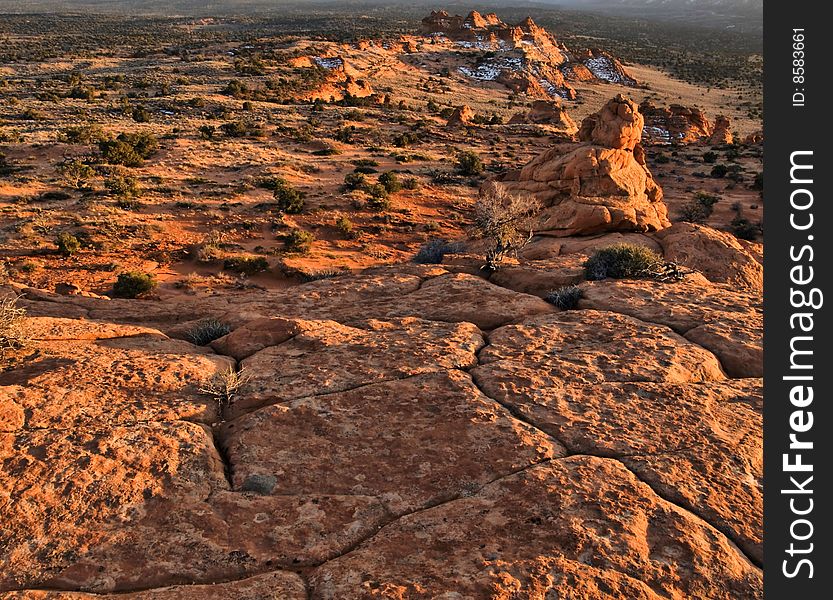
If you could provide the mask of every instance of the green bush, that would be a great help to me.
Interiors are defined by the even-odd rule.
[[[75,159],[67,159],[60,163],[57,168],[58,172],[65,183],[75,188],[80,189],[86,187],[88,179],[94,176],[95,173],[93,168],[79,160]]]
[[[295,228],[290,231],[284,238],[284,243],[287,251],[292,253],[305,254],[309,253],[315,240],[314,234]]]
[[[80,250],[81,244],[77,237],[67,232],[63,232],[57,235],[56,243],[59,253],[64,256],[68,257]]]
[[[99,142],[99,149],[105,162],[112,164],[117,164],[132,167],[142,166],[144,160],[150,157],[158,149],[158,139],[151,134],[142,133],[130,134],[123,133],[114,139],[103,140]]]
[[[343,236],[348,237],[352,234],[353,228],[353,224],[348,217],[342,215],[337,218],[335,224],[336,228]]]
[[[157,285],[155,277],[151,274],[133,271],[119,274],[113,288],[113,295],[118,298],[136,298],[155,289]]]
[[[366,175],[360,172],[355,172],[345,174],[343,190],[345,191],[349,191],[363,188],[368,182]]]
[[[367,205],[370,209],[377,211],[384,211],[390,209],[391,205],[387,189],[382,184],[374,184],[366,187],[365,191],[370,195]]]
[[[725,177],[729,170],[727,166],[722,164],[715,164],[710,173],[710,176],[714,178],[721,178]]]
[[[466,176],[472,176],[481,174],[484,170],[484,166],[482,161],[477,153],[469,150],[460,153],[457,158],[457,167],[460,174]]]
[[[305,204],[304,197],[304,193],[290,186],[290,184],[280,179],[276,184],[273,194],[279,209],[283,212],[290,214],[298,214],[302,212]]]
[[[696,193],[694,199],[683,207],[680,212],[680,220],[692,223],[703,223],[713,212],[713,207],[721,198],[718,196],[701,191]]]
[[[109,176],[104,182],[105,187],[113,195],[122,198],[137,198],[142,194],[136,178],[131,176],[124,175],[115,173]]]
[[[396,173],[392,171],[379,174],[378,183],[383,186],[388,193],[396,193],[402,189],[402,185]]]
[[[269,264],[265,257],[229,257],[224,262],[224,269],[248,276],[254,275],[269,270]]]
[[[226,335],[231,332],[231,326],[216,319],[206,319],[199,322],[186,332],[186,338],[192,343],[199,346],[203,346]]]
[[[586,279],[591,280],[639,278],[651,277],[664,264],[662,259],[657,253],[650,249],[639,245],[619,244],[597,250],[584,264]]]
[[[444,239],[438,238],[434,238],[422,245],[413,259],[416,264],[441,264],[445,255],[452,253],[459,252],[462,247],[461,243],[451,243]]]
[[[569,286],[563,286],[549,293],[545,298],[546,301],[563,310],[571,310],[576,308],[580,299],[583,297],[583,290],[574,284]]]

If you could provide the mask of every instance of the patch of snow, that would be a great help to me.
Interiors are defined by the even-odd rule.
[[[337,57],[329,58],[316,57],[312,60],[319,66],[323,68],[330,69],[337,69],[342,68],[344,63],[342,59]]]
[[[633,81],[619,73],[611,60],[608,57],[603,56],[589,59],[584,62],[585,66],[590,70],[593,75],[599,79],[613,83],[631,85]]]
[[[478,64],[475,68],[463,67],[459,67],[458,71],[471,78],[483,81],[493,81],[497,79],[503,71],[510,71],[517,72],[523,70],[523,59],[515,57],[499,57],[485,60]]]

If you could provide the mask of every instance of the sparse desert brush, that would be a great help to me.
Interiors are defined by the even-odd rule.
[[[412,260],[418,264],[441,264],[445,255],[461,251],[460,250],[462,246],[459,242],[448,242],[447,240],[439,238],[432,238],[422,245]]]
[[[350,219],[343,215],[341,215],[336,219],[335,224],[336,229],[344,236],[348,237],[352,234],[354,226]]]
[[[301,282],[306,283],[328,279],[332,279],[347,274],[343,271],[335,269],[323,269],[318,271],[308,272],[301,272],[299,275]]]
[[[515,253],[531,239],[532,231],[530,220],[533,215],[541,209],[541,202],[531,196],[510,194],[498,183],[487,188],[480,196],[475,204],[474,227],[476,234],[490,243],[486,253],[486,269],[495,270],[507,255]]]
[[[244,275],[250,276],[269,270],[269,264],[266,258],[262,257],[230,257],[224,260],[224,269]]]
[[[113,295],[118,298],[122,298],[133,299],[153,291],[157,287],[157,282],[152,274],[134,271],[119,274],[116,281],[113,286]]]
[[[363,188],[368,184],[368,180],[365,174],[361,172],[353,172],[345,175],[344,180],[344,184],[342,187],[342,191],[350,191]]]
[[[680,280],[685,273],[674,263],[664,261],[662,257],[654,251],[644,246],[627,244],[618,244],[597,250],[584,264],[586,280],[602,280],[607,278],[620,279],[653,279],[662,281]]]
[[[261,125],[250,121],[240,120],[222,124],[220,127],[221,131],[228,137],[239,138],[254,138],[265,136],[265,131]]]
[[[26,310],[22,307],[18,305],[19,296],[7,296],[0,299],[0,356],[6,351],[17,349],[23,346],[28,340],[25,332],[24,323],[26,315]]]
[[[300,229],[294,228],[288,232],[284,238],[285,247],[287,252],[302,254],[306,254],[309,253],[315,240],[314,234]]]
[[[382,211],[389,210],[391,206],[388,190],[381,184],[373,184],[365,187],[365,190],[369,196],[367,203],[367,207],[376,211]]]
[[[378,179],[378,183],[383,186],[388,193],[396,193],[402,189],[402,185],[396,173],[392,171],[388,171],[379,175]]]
[[[59,163],[56,168],[57,171],[64,183],[76,189],[81,189],[86,188],[88,180],[95,175],[94,169],[89,165],[77,159],[66,159]]]
[[[419,180],[415,177],[407,177],[402,180],[402,188],[408,190],[415,190],[419,189],[420,185]]]
[[[681,208],[679,215],[680,220],[692,223],[704,223],[712,213],[714,205],[720,200],[720,196],[715,195],[700,191],[695,194],[693,200],[688,203]]]
[[[209,262],[220,259],[222,255],[221,245],[223,242],[223,237],[221,233],[217,231],[210,231],[205,237],[202,244],[197,252],[197,260],[201,262]]]
[[[226,335],[231,332],[231,326],[216,319],[206,319],[198,322],[190,329],[186,333],[186,338],[192,343],[199,346],[203,346]]]
[[[579,287],[574,285],[560,287],[550,292],[545,298],[546,301],[563,310],[571,310],[576,308],[580,299],[583,297],[583,290]]]
[[[114,139],[103,140],[99,142],[99,149],[105,162],[112,164],[133,167],[141,166],[145,159],[149,158],[158,148],[158,140],[154,135],[147,133],[122,133]]]
[[[457,169],[460,174],[466,176],[473,176],[481,174],[484,170],[484,166],[482,161],[478,154],[471,150],[458,153],[457,160]]]
[[[231,365],[224,370],[217,372],[210,377],[206,379],[200,384],[199,391],[213,398],[217,403],[219,411],[221,414],[223,409],[232,405],[237,396],[240,391],[250,379],[249,374],[244,367],[236,371]]]
[[[121,173],[115,172],[104,179],[104,186],[112,195],[121,198],[138,198],[141,194],[141,190],[139,186],[138,181],[135,177]]]
[[[102,128],[97,125],[83,125],[76,127],[68,127],[63,129],[58,133],[57,138],[59,142],[71,144],[84,144],[86,145],[98,142],[106,137]]]
[[[66,257],[68,257],[76,253],[81,248],[81,244],[77,237],[67,232],[61,232],[56,239],[56,245],[60,254]]]
[[[273,194],[278,206],[278,209],[289,214],[298,214],[303,211],[305,202],[303,192],[294,188],[287,181],[277,179]]]

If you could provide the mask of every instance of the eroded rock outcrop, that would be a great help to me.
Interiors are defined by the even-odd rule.
[[[647,144],[667,144],[674,143],[683,144],[694,143],[708,140],[713,135],[713,127],[703,111],[696,107],[688,107],[677,104],[672,104],[667,107],[658,107],[649,100],[645,100],[639,108],[645,120],[643,135],[643,142]]]
[[[518,113],[511,118],[509,123],[526,123],[543,124],[552,126],[557,130],[571,135],[578,131],[578,127],[560,101],[535,100],[527,113]]]
[[[467,126],[472,124],[475,117],[475,112],[467,105],[462,105],[455,108],[447,122],[448,127],[454,127]]]
[[[692,275],[672,284],[645,280],[585,282],[578,310],[559,311],[539,298],[438,266],[396,265],[284,289],[195,296],[187,302],[108,300],[5,286],[0,292],[26,292],[27,328],[34,339],[20,367],[0,372],[0,510],[0,597],[18,600],[194,598],[406,598],[543,596],[753,599],[761,599],[762,482],[761,390],[756,375],[760,370],[760,293]],[[517,267],[576,278],[582,257],[597,246],[624,240],[657,248],[669,241],[628,232],[583,238],[537,238],[523,253]],[[204,317],[228,323],[232,333],[201,347],[179,339]],[[230,396],[208,391],[204,382],[231,369],[243,378]]]
[[[600,110],[583,121],[577,137],[586,144],[575,147],[561,145],[553,147],[537,157],[520,170],[511,172],[485,185],[502,185],[509,193],[533,195],[546,207],[536,218],[535,232],[561,236],[596,233],[607,231],[655,231],[668,226],[667,208],[662,199],[662,191],[645,164],[644,153],[639,144],[644,121],[635,104],[619,94]]]
[[[734,143],[734,136],[731,130],[731,122],[729,118],[721,115],[716,118],[713,131],[708,141],[708,144],[713,146],[730,144]]]

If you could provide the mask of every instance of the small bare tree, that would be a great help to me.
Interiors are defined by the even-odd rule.
[[[18,305],[19,296],[8,296],[0,299],[0,357],[6,350],[13,350],[21,347],[27,342],[27,338],[24,327],[24,322],[26,314],[26,310],[22,307]]]
[[[498,183],[492,183],[484,189],[475,205],[474,225],[477,235],[489,241],[484,268],[491,271],[495,271],[506,256],[515,253],[527,243],[533,236],[531,217],[542,208],[540,201],[530,195],[513,195]]]
[[[230,366],[225,370],[217,372],[202,382],[199,388],[200,392],[213,398],[218,403],[218,411],[220,419],[222,419],[223,411],[233,403],[239,391],[250,379],[249,373],[242,367],[239,371]]]

